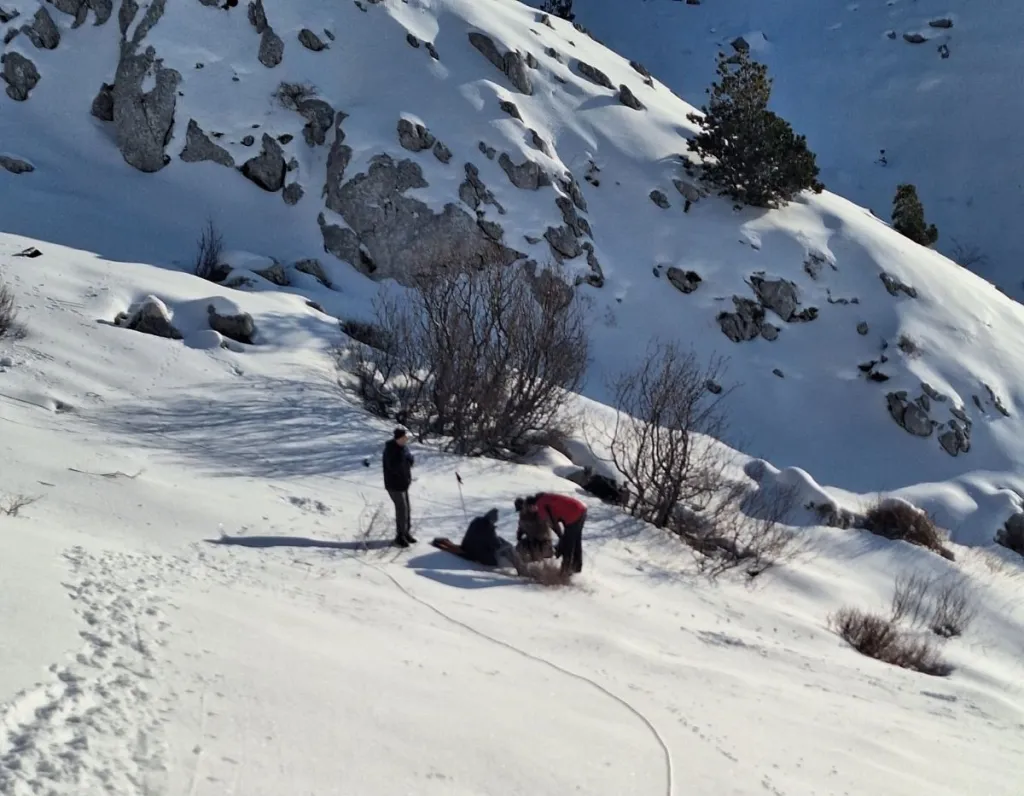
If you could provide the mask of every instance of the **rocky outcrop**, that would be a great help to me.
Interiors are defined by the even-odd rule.
[[[257,34],[262,34],[269,26],[262,0],[254,0],[248,4],[248,19],[250,23],[255,29]]]
[[[523,58],[517,51],[508,51],[503,56],[494,41],[487,35],[473,31],[468,34],[470,44],[497,68],[504,73],[514,87],[521,93],[527,95],[533,95],[533,85]]]
[[[31,163],[11,156],[0,155],[0,168],[13,174],[19,175],[33,172],[35,168]]]
[[[258,55],[258,59],[261,64],[268,68],[273,68],[280,64],[283,59],[284,51],[284,42],[278,34],[269,26],[262,32]]]
[[[90,112],[96,118],[105,122],[114,122],[114,115],[113,84],[103,83],[92,103]]]
[[[916,298],[918,294],[915,288],[904,283],[902,281],[888,273],[883,271],[879,276],[890,295],[894,296],[898,296],[901,292],[912,298]]]
[[[621,104],[634,110],[640,111],[646,109],[643,104],[624,83],[619,88],[618,99]]]
[[[296,101],[296,109],[306,121],[303,131],[303,137],[307,144],[312,147],[323,145],[334,122],[335,112],[331,105],[322,99],[314,98],[307,98]]]
[[[397,130],[400,145],[410,151],[417,152],[432,148],[436,142],[436,138],[423,125],[415,123],[402,117],[398,122]]]
[[[453,204],[447,204],[439,214],[421,201],[405,195],[408,190],[429,187],[418,164],[410,160],[394,161],[390,156],[381,154],[373,158],[367,173],[357,175],[334,191],[327,190],[327,207],[345,219],[359,244],[366,249],[375,266],[374,273],[405,281],[426,270],[442,264],[455,267],[505,266],[524,256],[489,239],[479,227],[475,218]]]
[[[499,100],[499,106],[501,110],[513,118],[522,121],[523,119],[518,107],[515,103],[507,100]]]
[[[40,79],[40,73],[33,62],[19,53],[15,52],[8,52],[0,56],[0,65],[4,66],[0,74],[0,79],[7,83],[6,92],[9,97],[16,101],[26,101]]]
[[[186,144],[180,155],[181,160],[188,163],[211,161],[223,166],[234,167],[235,163],[228,151],[211,141],[194,119],[190,119],[186,133]]]
[[[228,338],[244,344],[254,344],[257,330],[254,320],[249,313],[243,313],[224,315],[219,313],[214,305],[210,304],[207,309],[210,328]]]
[[[905,391],[889,392],[886,397],[888,411],[894,420],[906,431],[916,436],[927,437],[933,433],[935,423],[930,418],[927,411],[917,402],[909,402]]]
[[[515,164],[507,153],[502,153],[498,160],[499,165],[515,187],[525,190],[537,190],[542,187],[551,185],[551,179],[539,164],[528,159],[521,164]]]
[[[293,206],[299,202],[303,197],[305,192],[302,186],[298,183],[293,182],[285,186],[282,191],[282,198],[286,205]]]
[[[448,164],[452,158],[452,152],[447,146],[440,141],[436,141],[432,149],[434,155],[441,163]]]
[[[314,277],[327,288],[331,288],[332,284],[323,266],[319,260],[314,258],[306,258],[295,263],[293,267],[296,270]]]
[[[765,310],[759,303],[747,298],[734,296],[733,301],[735,308],[734,312],[722,312],[716,318],[724,334],[734,342],[750,341],[761,335],[770,341],[778,337],[778,328],[764,322]]]
[[[287,169],[282,148],[276,140],[268,134],[264,133],[262,139],[262,149],[259,155],[245,162],[240,168],[243,175],[268,192],[277,192],[283,187]]]
[[[306,48],[317,53],[324,50],[328,47],[314,32],[307,28],[303,28],[298,35],[299,42]]]
[[[765,308],[772,310],[785,321],[790,322],[812,321],[818,316],[818,309],[813,307],[797,310],[800,303],[797,294],[796,285],[788,280],[769,280],[760,275],[754,275],[749,279],[758,299]]]
[[[20,16],[20,12],[16,9],[7,9],[0,5],[0,24],[7,24]]]
[[[608,89],[615,90],[615,86],[607,75],[600,70],[583,61],[577,61],[576,66],[579,74],[591,82]]]
[[[165,338],[178,340],[182,339],[182,335],[174,326],[171,321],[171,314],[166,305],[159,299],[151,295],[135,304],[126,312],[119,313],[114,320],[114,325],[147,334]]]
[[[85,23],[89,10],[94,10],[96,19],[95,25],[99,26],[105,24],[113,13],[113,0],[49,0],[54,7],[63,12],[75,18],[71,28],[76,28]]]
[[[702,282],[702,278],[694,271],[685,271],[677,267],[672,266],[667,269],[667,279],[672,285],[685,294],[689,294],[695,291]]]
[[[592,237],[592,230],[587,219],[579,215],[575,206],[571,200],[565,196],[560,196],[556,198],[556,205],[560,210],[564,222],[573,232],[577,237],[581,237],[585,236]]]
[[[37,49],[53,50],[58,46],[61,40],[60,31],[45,7],[40,6],[35,15],[32,24],[22,26],[21,30],[30,40]]]
[[[678,178],[673,180],[673,183],[678,192],[682,195],[687,202],[694,203],[698,202],[703,196],[702,191],[693,183]]]
[[[548,243],[556,260],[573,259],[582,254],[584,250],[576,234],[568,225],[557,227],[548,227],[544,234],[544,238]]]
[[[480,179],[478,167],[470,163],[465,163],[466,180],[459,187],[459,194],[460,200],[472,209],[478,211],[481,205],[494,205],[500,214],[504,214],[505,210],[497,201],[492,193]]]
[[[324,250],[340,260],[350,263],[364,274],[372,275],[378,268],[370,256],[361,245],[359,240],[354,231],[349,228],[327,223],[326,216],[322,213],[317,217],[324,243]]]

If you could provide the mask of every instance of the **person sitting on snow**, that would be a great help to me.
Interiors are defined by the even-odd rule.
[[[522,575],[523,566],[513,546],[497,534],[496,527],[499,509],[493,508],[484,515],[476,518],[471,522],[462,540],[461,549],[465,558],[480,564],[493,567],[512,566]]]
[[[561,569],[565,574],[582,572],[582,531],[587,515],[586,505],[571,496],[554,493],[539,493],[527,499],[525,508],[528,513],[536,513],[550,521],[560,540],[556,552],[562,559]]]
[[[553,557],[554,551],[552,540],[552,529],[547,519],[534,512],[525,511],[525,500],[517,496],[514,505],[519,518],[516,551],[522,560],[534,562]]]

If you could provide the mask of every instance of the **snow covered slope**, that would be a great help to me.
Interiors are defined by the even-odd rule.
[[[642,63],[680,95],[700,105],[704,90],[714,78],[716,52],[730,50],[732,41],[742,36],[775,79],[772,106],[807,137],[828,188],[889,219],[897,183],[916,183],[929,219],[940,227],[939,251],[974,250],[986,258],[969,266],[1017,298],[1024,296],[1018,261],[1019,244],[1014,221],[1024,210],[1024,145],[1016,131],[1024,115],[1020,89],[1024,76],[1019,44],[1024,33],[1024,19],[1015,0],[1001,0],[980,4],[966,0],[821,0],[810,2],[746,0],[706,0],[698,5],[669,0],[577,0],[577,19],[611,48]]]
[[[825,486],[860,493],[899,490],[931,511],[963,541],[985,545],[1022,502],[1022,309],[978,277],[898,235],[866,211],[831,193],[807,197],[778,212],[737,211],[685,180],[680,165],[692,107],[572,26],[509,0],[446,0],[345,4],[321,0],[221,8],[205,3],[81,4],[82,26],[49,4],[4,0],[10,94],[29,86],[27,58],[40,76],[22,102],[3,95],[0,140],[17,173],[1,169],[0,216],[4,229],[96,252],[107,258],[189,268],[195,240],[209,216],[222,229],[227,245],[289,264],[316,256],[340,303],[330,311],[345,317],[366,316],[374,285],[364,274],[402,278],[437,261],[564,260],[593,300],[594,363],[586,394],[599,401],[607,397],[604,384],[656,336],[692,343],[701,353],[729,356],[734,444],[781,467],[800,466]],[[243,269],[228,281],[243,291],[274,286]],[[312,279],[289,268],[272,278],[299,293]]]
[[[390,429],[346,401],[334,385],[327,347],[334,339],[333,320],[284,291],[240,292],[166,269],[103,259],[42,241],[1,235],[0,272],[18,294],[26,337],[0,344],[0,506],[19,493],[37,499],[13,517],[0,515],[0,794],[254,796],[286,793],[534,796],[652,794],[850,794],[1017,795],[1024,715],[1024,615],[1018,564],[956,546],[957,562],[854,530],[800,528],[815,553],[743,585],[728,577],[713,586],[694,575],[686,548],[592,501],[585,542],[585,570],[574,589],[550,590],[471,568],[423,544],[403,553],[387,546],[392,517],[379,480],[379,450]],[[890,667],[858,655],[825,628],[827,614],[844,605],[886,610],[893,574],[965,575],[981,610],[965,636],[942,644],[954,673],[941,679]],[[574,490],[548,467],[453,459],[419,447],[411,497],[418,536],[458,536],[466,525],[454,472],[461,472],[470,514],[501,507],[500,531],[512,536],[512,497],[539,489]],[[184,340],[165,340],[99,322],[148,292],[164,299]],[[212,339],[202,311],[208,303],[253,313],[257,345],[222,348]],[[305,292],[340,313],[348,296],[313,284]],[[33,245],[41,257],[13,256]]]

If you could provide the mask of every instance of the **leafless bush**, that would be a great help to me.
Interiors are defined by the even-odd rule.
[[[478,271],[438,270],[417,279],[415,290],[407,297],[384,296],[375,302],[377,335],[375,347],[361,346],[356,353],[355,372],[362,397],[376,413],[397,418],[421,439],[431,436],[445,440],[446,449],[464,455],[516,455],[524,452],[535,434],[563,430],[570,419],[567,410],[571,394],[580,389],[588,362],[588,341],[582,299],[562,280],[560,290],[535,291],[517,269],[493,266]]]
[[[953,669],[941,659],[938,649],[927,639],[920,639],[900,629],[891,619],[846,607],[829,617],[829,625],[835,632],[861,654],[895,666],[935,676],[946,676]]]
[[[987,256],[983,254],[980,248],[974,245],[968,244],[963,244],[955,239],[952,239],[952,245],[950,255],[952,260],[965,268],[971,269],[977,266],[982,266],[986,264],[988,260]]]
[[[921,348],[918,342],[905,333],[900,335],[897,341],[897,346],[908,358],[915,358],[921,354]]]
[[[3,497],[0,501],[0,513],[10,517],[18,517],[21,510],[38,501],[39,497],[29,496],[22,494]]]
[[[900,540],[929,549],[950,560],[954,560],[954,554],[945,545],[946,537],[927,512],[903,501],[895,500],[882,500],[869,508],[865,517],[865,529],[887,539]]]
[[[685,353],[676,345],[653,342],[640,366],[624,372],[610,384],[617,418],[607,441],[613,465],[623,477],[630,493],[629,508],[631,514],[660,528],[667,527],[677,504],[705,507],[723,486],[725,463],[721,449],[714,441],[723,438],[726,426],[722,402],[727,392],[711,393],[707,387],[708,382],[719,383],[724,363],[719,358],[702,365],[692,351]]]
[[[346,335],[359,342],[372,348],[381,348],[386,344],[381,331],[375,324],[355,320],[340,320],[340,330]]]
[[[932,579],[920,573],[906,573],[896,576],[894,581],[890,615],[893,622],[899,622],[906,621],[913,626],[919,626],[926,621],[928,614],[927,599],[932,586]]]
[[[317,94],[317,90],[315,86],[307,82],[297,83],[281,82],[275,91],[274,96],[281,106],[289,110],[296,110],[299,104],[308,99],[314,98]]]
[[[975,596],[963,576],[949,578],[938,586],[934,594],[929,627],[935,634],[947,638],[959,636],[966,631],[977,615],[977,607]]]
[[[0,338],[1,338],[16,331],[17,323],[17,310],[15,302],[14,293],[7,284],[0,282]]]
[[[221,260],[223,249],[223,238],[212,219],[209,219],[206,224],[200,237],[197,242],[197,249],[194,261],[194,273],[201,278],[217,282],[222,281],[226,276],[225,270]]]
[[[797,502],[798,492],[793,486],[779,486],[750,489],[745,485],[738,484],[729,487],[722,493],[711,510],[696,516],[691,512],[677,510],[673,515],[672,528],[697,553],[697,567],[701,573],[713,579],[725,572],[740,567],[751,578],[756,577],[775,564],[794,558],[801,550],[800,540],[792,529],[784,523]]]

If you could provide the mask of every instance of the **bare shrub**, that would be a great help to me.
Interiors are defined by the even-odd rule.
[[[927,639],[916,638],[898,627],[891,619],[847,607],[839,610],[829,617],[829,627],[861,654],[892,665],[934,676],[946,676],[953,670],[943,661],[937,648]]]
[[[921,348],[918,342],[905,333],[900,335],[897,341],[897,346],[908,358],[915,358],[921,354]]]
[[[890,615],[893,622],[899,622],[906,621],[913,626],[919,626],[925,622],[929,613],[927,603],[932,584],[932,580],[924,574],[918,573],[906,573],[895,576],[893,588],[893,594],[890,605],[891,611]]]
[[[965,268],[971,269],[977,266],[984,266],[988,261],[988,257],[982,252],[980,248],[974,245],[961,243],[955,239],[951,239],[951,244],[950,256],[953,261]]]
[[[313,98],[317,95],[317,90],[315,86],[307,82],[295,83],[281,82],[274,93],[274,97],[283,108],[290,110],[296,110],[301,102]]]
[[[209,219],[206,224],[200,237],[197,242],[197,250],[195,255],[193,272],[201,278],[217,282],[221,281],[226,275],[221,261],[223,250],[223,238],[212,219]]]
[[[21,510],[36,502],[41,498],[20,494],[5,497],[0,500],[0,513],[10,517],[18,517]]]
[[[17,311],[14,294],[10,288],[6,283],[0,282],[0,338],[15,332],[17,325]]]
[[[701,520],[695,523],[691,512],[679,511],[674,512],[672,527],[697,553],[697,567],[700,572],[713,579],[729,570],[740,567],[752,579],[776,564],[794,558],[802,548],[799,537],[785,522],[798,500],[798,490],[790,485],[749,489],[746,485],[738,484],[725,489],[710,512],[705,512]]]
[[[934,593],[932,610],[929,622],[930,629],[937,635],[947,638],[960,636],[966,631],[977,615],[977,605],[974,593],[970,588],[966,578],[960,576],[949,578],[939,585]]]
[[[567,411],[571,394],[580,390],[588,362],[588,341],[582,298],[559,277],[557,289],[535,290],[516,268],[495,266],[477,270],[439,269],[417,278],[414,290],[401,298],[385,295],[375,302],[377,332],[374,347],[361,346],[356,353],[355,372],[363,399],[376,413],[397,418],[420,438],[441,438],[446,449],[462,455],[514,456],[523,453],[537,434],[565,431],[570,419]]]
[[[714,441],[722,438],[727,427],[721,402],[728,392],[711,393],[706,387],[709,382],[719,383],[724,361],[717,359],[702,365],[692,350],[685,353],[677,345],[652,342],[641,365],[621,374],[611,385],[616,418],[608,443],[612,463],[625,480],[630,496],[628,507],[631,514],[660,528],[668,526],[677,504],[705,507],[723,486],[725,465],[722,450]]]
[[[881,500],[867,510],[865,518],[865,529],[887,539],[900,540],[929,549],[950,560],[954,560],[954,554],[945,545],[946,537],[927,512],[901,500]]]

